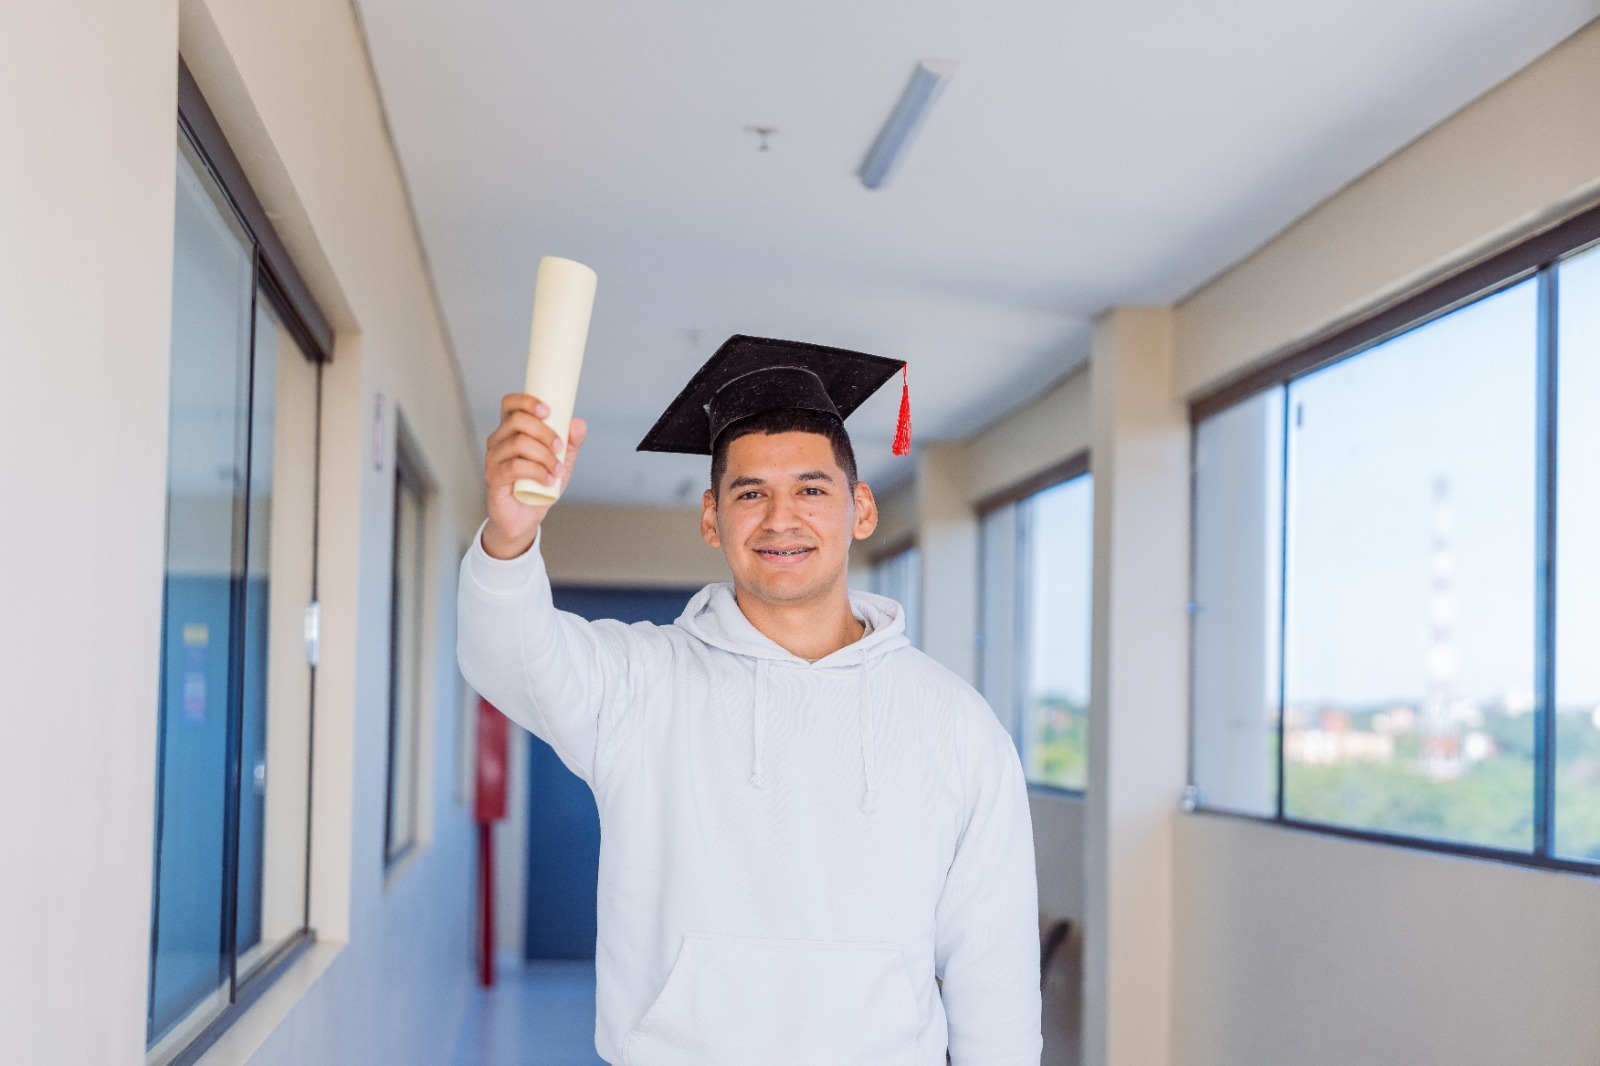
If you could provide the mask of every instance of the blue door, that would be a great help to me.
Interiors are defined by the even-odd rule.
[[[525,954],[528,959],[593,959],[596,935],[596,898],[600,831],[597,807],[588,786],[563,765],[551,746],[530,735],[529,833]],[[662,625],[671,624],[697,590],[617,589],[557,587],[553,590],[555,607],[592,620],[610,618],[629,623],[647,621]]]

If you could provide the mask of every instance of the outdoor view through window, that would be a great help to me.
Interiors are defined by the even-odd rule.
[[[1087,780],[1092,552],[1092,478],[1085,474],[1037,493],[1024,501],[1024,557],[1027,655],[1026,686],[1023,695],[1022,746],[1027,776],[1032,782],[1082,790]]]
[[[1195,427],[1194,775],[1205,805],[1271,816],[1277,807],[1290,819],[1580,860],[1600,861],[1600,551],[1600,303],[1600,251],[1590,251],[1326,367],[1209,416]],[[1557,402],[1541,410],[1541,329],[1549,338]],[[1550,506],[1554,515],[1549,574],[1540,562]],[[1542,820],[1541,785],[1554,773],[1550,820]],[[1553,660],[1554,692],[1546,709],[1541,670]],[[1543,758],[1548,712],[1553,751]],[[1552,628],[1540,623],[1553,600]]]
[[[1294,383],[1289,386],[1283,757],[1286,813],[1292,817],[1510,848],[1531,847],[1533,802],[1536,434],[1536,284],[1530,280]]]

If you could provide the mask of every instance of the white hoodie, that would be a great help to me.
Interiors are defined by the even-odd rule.
[[[595,791],[601,822],[598,910],[596,1047],[605,1060],[631,1066],[942,1066],[948,1046],[955,1066],[1038,1066],[1041,1042],[1035,870],[1025,784],[1014,745],[982,698],[956,676],[908,644],[898,603],[852,591],[851,609],[871,630],[863,639],[811,664],[762,635],[742,614],[727,583],[706,586],[672,626],[587,621],[555,609],[538,545],[511,562],[492,559],[474,537],[459,584],[459,661],[466,679],[496,707],[546,741]]]

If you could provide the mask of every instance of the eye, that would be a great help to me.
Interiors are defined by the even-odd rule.
[[[816,486],[808,486],[801,490],[801,494],[821,496],[826,494],[824,490]]]
[[[749,490],[736,497],[739,500],[747,500],[754,499],[760,496],[760,492],[757,490]]]

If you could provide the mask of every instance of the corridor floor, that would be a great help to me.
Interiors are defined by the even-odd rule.
[[[593,961],[529,963],[524,969],[501,972],[493,989],[475,989],[453,1056],[452,1066],[605,1066],[594,1050],[595,974]]]

